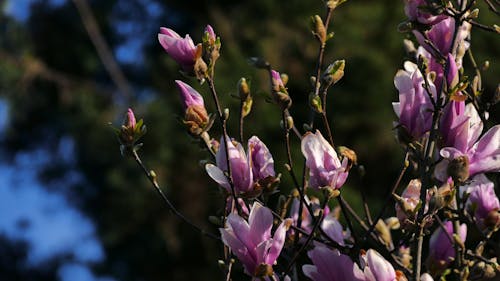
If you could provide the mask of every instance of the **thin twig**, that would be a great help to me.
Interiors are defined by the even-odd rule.
[[[229,137],[227,133],[226,118],[223,113],[220,104],[218,97],[212,77],[206,77],[207,83],[209,87],[211,93],[216,106],[223,133],[224,146],[226,158],[227,170],[227,177],[230,185],[231,193],[233,198],[233,202],[231,210],[237,209],[238,213],[241,214],[241,208],[238,202],[233,181],[230,162],[229,158],[228,145]]]
[[[83,24],[97,52],[100,59],[111,78],[122,94],[127,101],[131,100],[133,96],[132,88],[120,67],[116,61],[111,50],[100,30],[96,20],[88,3],[86,0],[73,0],[74,3],[79,13]]]
[[[387,209],[387,208],[392,197],[392,194],[395,192],[399,185],[408,167],[407,163],[409,155],[408,151],[405,156],[404,163],[398,178],[390,191],[386,197],[386,199],[381,210],[373,223],[371,223],[370,227],[366,235],[365,234],[365,239],[368,239],[367,238],[375,228],[376,224],[382,217]]]
[[[216,240],[220,240],[220,238],[214,234],[207,232],[199,227],[186,218],[183,214],[179,212],[166,196],[161,189],[155,177],[145,166],[136,151],[132,148],[132,154],[136,162],[141,168],[144,173],[154,188],[164,201],[171,212],[180,219],[201,234]]]

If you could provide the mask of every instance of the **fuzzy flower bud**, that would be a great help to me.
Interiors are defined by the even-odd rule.
[[[326,85],[324,86],[329,86],[334,84],[336,83],[344,76],[345,60],[338,60],[328,66],[323,75],[323,81]]]
[[[285,87],[285,85],[279,72],[275,71],[276,70],[271,70],[271,81],[273,98],[276,103],[283,109],[287,109],[291,107],[292,101]]]
[[[120,129],[115,129],[121,146],[120,148],[122,152],[122,154],[125,153],[125,149],[129,149],[133,148],[138,139],[143,136],[146,132],[146,127],[143,123],[142,119],[137,122],[133,111],[129,108],[125,117],[125,119]]]

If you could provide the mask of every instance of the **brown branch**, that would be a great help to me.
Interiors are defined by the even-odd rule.
[[[97,52],[100,59],[111,78],[123,96],[129,102],[133,96],[132,88],[120,67],[116,61],[110,48],[100,31],[99,27],[90,7],[86,0],[73,0],[74,3],[79,13],[83,24]]]

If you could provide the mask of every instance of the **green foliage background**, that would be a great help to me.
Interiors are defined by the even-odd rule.
[[[123,159],[120,155],[117,141],[107,123],[120,124],[127,106],[131,105],[149,127],[141,153],[148,166],[156,171],[167,195],[181,211],[208,230],[217,231],[207,220],[208,215],[217,211],[222,202],[215,184],[208,178],[199,162],[208,157],[187,134],[178,118],[182,112],[174,78],[187,81],[205,95],[209,111],[215,111],[206,89],[179,74],[177,66],[158,44],[156,32],[161,25],[171,27],[182,35],[188,33],[199,43],[205,24],[211,24],[222,40],[221,57],[216,68],[216,84],[225,106],[231,109],[231,133],[236,136],[237,100],[230,96],[236,92],[236,83],[241,76],[251,79],[255,107],[246,121],[245,137],[257,134],[269,146],[275,158],[276,169],[283,174],[282,191],[290,190],[291,182],[283,166],[285,162],[277,107],[266,102],[268,84],[266,74],[248,66],[247,59],[253,56],[264,57],[276,69],[290,76],[288,87],[293,100],[292,113],[299,128],[307,117],[308,107],[309,79],[315,67],[317,45],[308,29],[309,17],[315,14],[324,15],[323,1],[225,1],[96,0],[89,1],[102,33],[113,49],[136,33],[148,38],[136,62],[120,64],[135,93],[130,99],[122,96],[110,79],[92,45],[72,1],[54,8],[45,1],[35,1],[26,24],[2,14],[0,29],[0,97],[9,103],[10,117],[1,151],[11,160],[19,152],[42,148],[54,152],[61,137],[70,137],[76,142],[75,161],[86,180],[72,187],[74,203],[95,221],[106,252],[107,261],[92,268],[95,272],[113,276],[119,280],[202,280],[222,278],[216,260],[222,250],[220,245],[200,236],[181,223],[167,211],[131,159]],[[401,2],[390,0],[350,0],[335,11],[330,29],[336,33],[326,48],[326,63],[345,58],[347,64],[344,78],[328,94],[328,109],[336,143],[353,148],[366,169],[366,176],[362,179],[353,172],[343,191],[349,201],[360,211],[360,192],[365,194],[375,213],[383,203],[383,198],[396,179],[404,153],[394,140],[392,102],[398,98],[392,79],[405,58],[401,40],[412,36],[396,32],[398,24],[405,19]],[[489,59],[492,67],[484,76],[486,95],[492,95],[498,82],[498,44],[491,43],[495,36],[473,28],[472,45],[479,62]],[[12,271],[11,280],[54,280],[56,265],[67,257],[62,257],[43,268],[26,271]],[[48,183],[64,176],[68,169],[55,159],[39,176]],[[293,138],[294,158],[300,172],[301,154],[298,140]],[[480,20],[492,24],[493,17],[483,6]],[[124,36],[117,27],[125,23],[130,23],[132,32]],[[13,245],[12,258],[22,260],[23,256]],[[498,123],[498,108],[492,111],[492,123]],[[0,262],[0,272],[12,264]],[[154,9],[154,18],[146,7]],[[218,137],[216,128],[212,135]]]

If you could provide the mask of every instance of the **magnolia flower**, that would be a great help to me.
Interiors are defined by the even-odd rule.
[[[416,217],[408,218],[408,214],[414,213],[416,215],[415,209],[420,201],[421,182],[420,179],[412,179],[401,195],[401,197],[397,197],[398,200],[395,206],[396,212],[397,217],[402,225],[406,225],[407,218],[412,220]],[[427,212],[428,208],[428,204],[426,202],[424,212]],[[430,198],[427,196],[427,200]]]
[[[425,0],[405,0],[405,5],[404,9],[407,16],[411,21],[416,21],[423,24],[428,24],[432,25],[440,21],[446,17],[445,15],[434,15],[422,9],[421,7],[425,7],[427,3]]]
[[[180,92],[182,102],[185,113],[184,122],[189,131],[192,135],[197,136],[201,134],[206,128],[208,124],[209,119],[204,103],[203,98],[197,91],[187,84],[179,80],[175,80],[176,83]]]
[[[346,157],[341,163],[334,149],[323,137],[318,129],[315,134],[311,133],[307,133],[302,139],[301,144],[301,150],[306,159],[306,165],[309,169],[309,185],[314,188],[319,189],[324,187],[328,187],[334,189],[339,189],[346,181],[348,174],[347,168],[348,160]]]
[[[233,185],[236,193],[248,193],[254,191],[254,184],[275,176],[274,167],[274,161],[268,149],[262,141],[255,136],[249,139],[248,143],[247,156],[241,144],[235,141],[231,141],[227,135],[227,147]],[[220,142],[221,144],[216,155],[216,165],[210,164],[206,164],[206,170],[210,177],[222,186],[229,192],[231,191],[230,185],[228,179],[224,173],[228,171],[226,152],[224,137],[222,137]]]
[[[314,224],[313,219],[306,206],[302,203],[303,207],[301,217],[301,224],[300,228],[304,230],[309,233],[311,233]],[[290,210],[290,216],[293,221],[293,225],[298,226],[299,211],[301,202],[300,198],[294,198]],[[306,203],[310,206],[314,214],[314,216],[318,216],[321,209],[320,203],[317,198],[310,198],[305,194],[305,199]],[[323,211],[323,216],[327,216],[331,211],[327,205]]]
[[[453,226],[453,222],[449,221],[444,221],[444,231],[442,227],[438,227],[435,231],[431,236],[429,244],[429,261],[432,268],[437,270],[445,268],[451,261],[455,257],[455,253],[454,242],[451,237],[453,237],[454,231]],[[462,223],[459,227],[458,232],[461,241],[465,243],[467,232],[467,225]]]
[[[131,108],[128,108],[126,117],[125,126],[129,128],[135,128],[136,126],[136,119],[134,113]]]
[[[174,31],[168,28],[161,27],[158,35],[158,39],[160,43],[167,53],[186,71],[192,71],[197,58],[200,55],[197,55],[198,51],[198,47],[194,45],[192,40],[188,34],[183,38],[178,34]]]
[[[313,264],[306,264],[301,267],[305,275],[314,281],[362,281],[367,280],[364,275],[363,271],[359,267],[359,266],[352,261],[349,256],[342,254],[336,249],[332,250],[323,246],[317,246],[308,252],[308,256],[312,260]]]
[[[252,207],[248,218],[248,222],[238,215],[232,212],[228,217],[225,228],[220,228],[221,236],[223,243],[228,246],[244,266],[245,273],[251,276],[260,277],[264,277],[273,274],[272,267],[280,254],[284,243],[287,229],[292,221],[288,219],[283,221],[276,230],[273,237],[271,231],[273,224],[273,217],[270,210],[256,202]]]
[[[370,248],[366,253],[366,255],[363,255],[360,260],[362,265],[364,273],[366,277],[366,281],[396,281],[396,273],[392,265],[386,260],[376,251]]]
[[[500,208],[500,202],[494,191],[494,184],[483,174],[479,174],[474,177],[469,185],[461,187],[461,191],[469,194],[467,205],[470,210],[473,211],[474,216],[479,226],[484,227],[496,226],[500,221],[500,216],[499,212]]]
[[[343,226],[340,223],[334,216],[333,213],[328,214],[330,215],[325,216],[325,217],[321,223],[321,227],[322,229],[328,237],[342,246],[345,246],[345,240],[349,238],[350,236],[349,232],[344,232]]]
[[[268,177],[275,177],[274,162],[271,154],[269,150],[266,146],[257,136],[252,136],[248,141],[248,157],[251,164],[254,181],[262,180]]]
[[[404,66],[406,70],[399,70],[394,79],[394,84],[399,92],[399,102],[394,102],[393,107],[396,114],[399,118],[399,125],[405,128],[408,134],[415,139],[422,137],[427,132],[430,130],[432,123],[432,113],[433,107],[432,102],[427,91],[423,86],[424,78],[416,65],[410,62],[405,62]],[[428,81],[428,83],[432,97],[436,97],[436,89],[432,81]]]
[[[450,171],[449,164],[455,159],[466,159],[468,170],[468,175],[472,176],[478,174],[486,172],[496,172],[500,171],[500,124],[491,128],[480,138],[483,126],[480,117],[472,104],[468,104],[463,115],[456,119],[448,133],[447,139],[453,140],[452,146],[441,149],[440,154],[444,159],[435,167],[435,177],[442,181],[445,181]]]
[[[458,43],[454,46],[453,40],[455,35],[455,19],[452,17],[447,17],[434,25],[429,30],[425,32],[425,36],[419,31],[413,31],[416,38],[420,45],[424,47],[429,53],[434,54],[435,52],[434,48],[429,45],[426,41],[428,39],[440,53],[441,55],[446,56],[450,53],[456,57],[458,66],[460,67],[463,55],[470,45],[466,40],[470,35],[470,30],[471,26],[468,22],[464,22],[460,27],[456,35],[456,39]],[[452,49],[453,46],[456,49]]]
[[[211,43],[215,42],[216,38],[216,36],[213,28],[211,27],[213,26],[207,25],[205,29],[205,33],[208,34],[208,38]]]
[[[189,85],[179,80],[175,80],[176,83],[180,92],[181,96],[182,103],[185,110],[189,108],[190,107],[199,107],[205,109],[203,97],[194,89]]]

